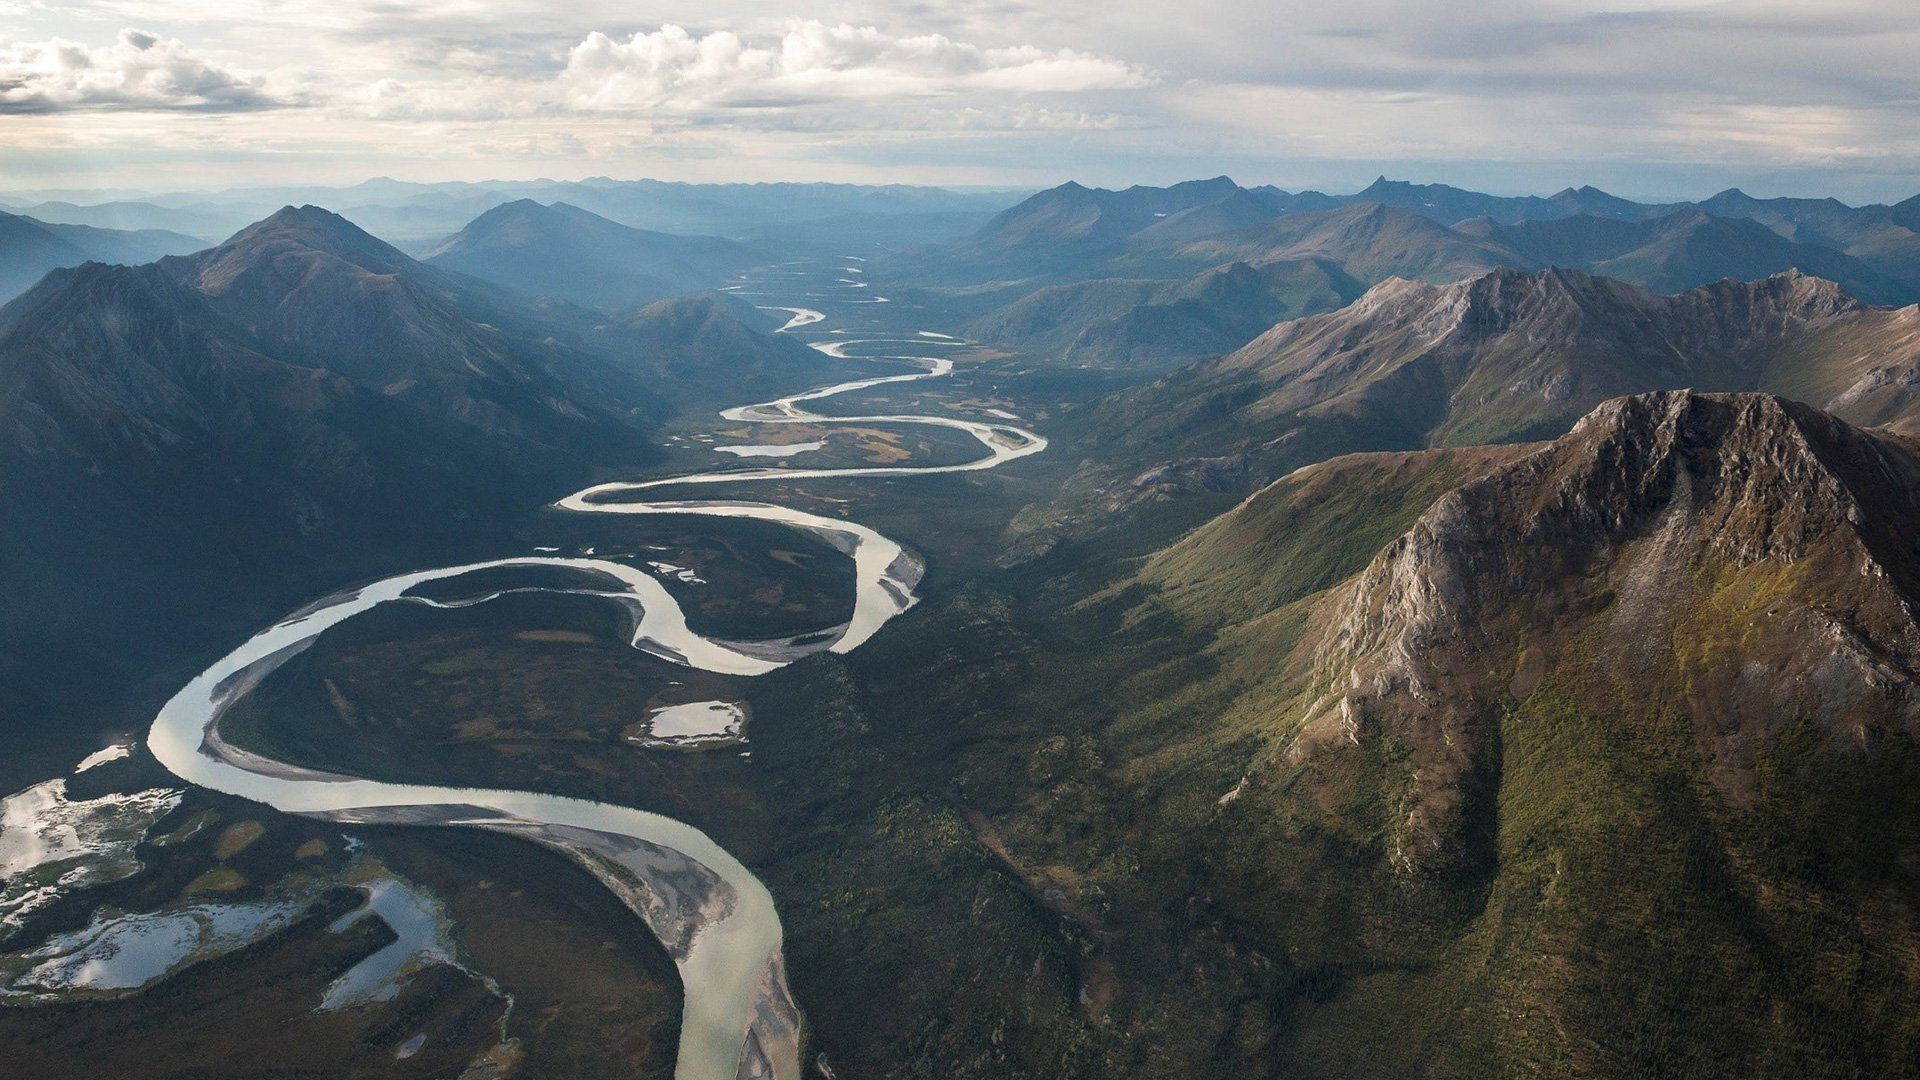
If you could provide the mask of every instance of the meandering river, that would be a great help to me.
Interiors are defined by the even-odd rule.
[[[964,431],[988,452],[981,458],[954,465],[800,469],[746,468],[588,487],[554,504],[578,513],[749,518],[780,523],[819,536],[853,560],[856,592],[849,622],[798,641],[720,642],[692,632],[679,605],[652,574],[612,559],[532,555],[404,573],[330,596],[256,634],[200,674],[164,705],[151,728],[147,744],[159,761],[185,781],[296,813],[345,822],[476,827],[515,834],[564,852],[619,895],[661,940],[678,965],[685,997],[676,1071],[677,1080],[798,1079],[800,1017],[786,987],[778,913],[769,891],[747,868],[701,831],[681,821],[627,807],[528,792],[387,783],[301,768],[255,755],[221,740],[218,722],[227,708],[330,628],[385,603],[431,601],[410,592],[421,584],[502,567],[568,567],[599,584],[565,591],[600,596],[633,609],[633,647],[693,669],[743,676],[765,674],[811,651],[852,651],[913,603],[921,565],[902,545],[863,525],[771,503],[728,500],[639,500],[626,497],[666,486],[731,484],[776,479],[892,476],[984,470],[1044,450],[1046,439],[1017,426],[926,415],[829,416],[810,412],[806,404],[883,385],[942,378],[954,371],[948,358],[912,353],[880,357],[917,368],[904,374],[853,380],[721,413],[731,423],[929,425]],[[904,349],[951,348],[966,344],[932,330],[910,336],[824,339],[812,344],[826,358],[845,359],[848,347],[901,342]],[[857,280],[859,268],[833,264],[829,281],[802,297],[809,303],[886,303]],[[827,314],[812,307],[766,305],[792,316],[779,332],[824,331]]]

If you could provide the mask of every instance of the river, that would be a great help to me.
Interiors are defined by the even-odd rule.
[[[164,705],[149,732],[148,747],[162,764],[187,782],[294,813],[347,822],[476,827],[514,834],[559,850],[594,874],[640,916],[675,960],[685,990],[676,1080],[799,1080],[800,1015],[786,987],[779,916],[770,892],[748,869],[703,832],[681,821],[627,807],[528,792],[385,783],[291,766],[225,743],[218,732],[222,712],[328,629],[384,603],[432,602],[409,593],[417,585],[499,567],[567,567],[603,585],[566,591],[600,596],[634,610],[633,647],[677,664],[729,675],[758,676],[819,649],[850,652],[915,602],[921,564],[902,545],[863,525],[771,503],[733,500],[641,500],[634,493],[670,486],[742,483],[771,479],[892,476],[985,470],[1044,450],[1047,440],[1021,427],[928,415],[827,416],[811,412],[806,404],[882,385],[942,378],[955,368],[948,357],[905,351],[965,345],[931,330],[911,335],[821,339],[811,344],[826,359],[845,359],[850,346],[903,343],[902,355],[880,357],[916,368],[904,374],[857,379],[722,412],[726,421],[771,424],[917,424],[964,431],[980,442],[987,456],[954,465],[802,469],[746,468],[596,485],[563,497],[555,506],[576,513],[747,518],[775,522],[819,536],[853,560],[856,592],[849,622],[820,634],[774,642],[717,642],[690,631],[683,610],[655,577],[641,569],[608,559],[531,555],[405,573],[331,595],[252,636],[195,678]],[[833,264],[837,278],[798,299],[820,305],[886,303],[858,281],[859,267]],[[828,316],[817,308],[766,304],[792,316],[777,333],[825,333]],[[747,281],[733,291],[749,297],[756,282]]]

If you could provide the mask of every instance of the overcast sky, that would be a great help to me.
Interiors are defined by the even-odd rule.
[[[1920,190],[1920,7],[1916,0],[1477,0],[1468,4],[1392,0],[899,0],[893,3],[639,2],[496,0],[0,0],[0,188],[185,188],[304,182],[609,176],[704,180],[785,179],[1011,185],[1156,183],[1226,173],[1242,181],[1353,191],[1379,173],[1515,193],[1589,182],[1632,197],[1698,196],[1735,184],[1755,194],[1834,194],[1853,202],[1904,198]]]

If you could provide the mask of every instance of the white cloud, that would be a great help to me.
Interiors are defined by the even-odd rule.
[[[1065,176],[1114,185],[1222,173],[1294,186],[1358,187],[1378,172],[1517,190],[1589,182],[1665,198],[1737,184],[1756,190],[1833,193],[1849,199],[1903,199],[1919,185],[1920,5],[1900,0],[1478,0],[1470,18],[1430,0],[1008,0],[840,0],[799,10],[784,0],[573,0],[561,10],[544,0],[0,0],[0,184],[56,175],[146,185],[161,149],[226,185],[243,173],[283,170],[348,179],[383,171],[430,177],[464,159],[464,176],[486,176],[488,153],[560,174],[701,175],[694,154],[718,154],[717,175],[1051,183]],[[118,26],[145,27],[153,45],[109,44]],[[309,108],[244,112],[277,101]]]
[[[260,82],[196,57],[182,42],[135,29],[123,29],[112,44],[94,48],[58,37],[39,42],[0,41],[0,112],[45,112],[102,107],[166,110],[239,111],[285,104],[266,93]]]
[[[561,80],[569,105],[584,110],[666,110],[733,109],[794,105],[823,100],[862,100],[953,95],[967,92],[1064,93],[1138,88],[1153,84],[1154,76],[1121,60],[1067,49],[1046,50],[1031,46],[984,48],[939,35],[895,36],[873,27],[796,21],[779,40],[757,45],[726,29],[698,36],[672,24],[622,40],[595,31],[570,50]]]

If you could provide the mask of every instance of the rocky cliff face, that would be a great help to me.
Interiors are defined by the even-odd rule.
[[[1889,734],[1920,737],[1920,632],[1913,611],[1920,575],[1913,538],[1920,527],[1920,459],[1905,438],[1862,431],[1802,405],[1762,395],[1705,395],[1677,390],[1619,399],[1602,405],[1559,441],[1446,495],[1327,602],[1312,661],[1319,694],[1288,757],[1297,762],[1383,737],[1406,745],[1411,759],[1394,859],[1405,872],[1444,864],[1460,855],[1463,808],[1485,777],[1488,744],[1497,740],[1502,710],[1552,678],[1600,708],[1631,715],[1678,711],[1686,715],[1714,786],[1732,806],[1751,802],[1756,758],[1783,724],[1813,723],[1835,753],[1864,753]]]

